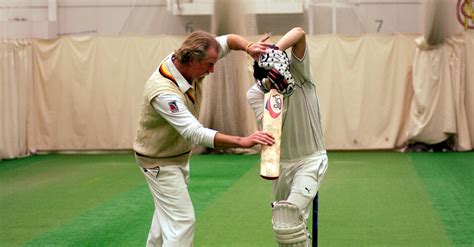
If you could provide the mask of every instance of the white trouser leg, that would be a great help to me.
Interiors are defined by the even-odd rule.
[[[146,246],[149,247],[158,246],[162,246],[163,244],[162,233],[158,218],[158,214],[156,208],[153,214],[152,221],[152,222],[148,237]]]
[[[323,154],[312,155],[307,157],[289,162],[281,162],[281,171],[280,176],[273,184],[273,191],[275,195],[275,200],[280,201],[284,200],[292,203],[298,206],[302,211],[303,215],[306,221],[309,216],[311,204],[315,196],[324,177],[325,172],[328,166],[328,161],[327,156],[324,152]]]
[[[189,165],[184,166],[165,166],[158,169],[152,169],[142,170],[151,191],[155,204],[155,211],[153,215],[152,225],[149,234],[147,242],[147,246],[158,246],[171,247],[178,246],[183,247],[192,246],[194,234],[195,215],[190,196],[187,189],[187,185],[189,170]]]

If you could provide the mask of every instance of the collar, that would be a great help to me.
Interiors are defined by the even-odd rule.
[[[170,54],[164,61],[161,65],[165,65],[164,69],[167,69],[168,73],[172,76],[173,80],[178,86],[180,90],[184,93],[186,93],[190,88],[194,88],[192,86],[183,76],[177,69],[173,63],[172,58],[173,54]]]
[[[195,97],[194,96],[189,89],[193,88],[177,69],[174,65],[172,61],[172,55],[170,55],[160,64],[159,69],[159,71],[161,75],[170,80],[179,88],[181,92],[187,95],[194,105],[195,101]]]

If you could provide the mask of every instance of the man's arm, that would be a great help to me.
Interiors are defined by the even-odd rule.
[[[213,147],[216,131],[211,129],[205,128],[191,113],[186,106],[181,97],[171,93],[167,93],[156,96],[151,102],[154,109],[174,128],[190,143],[202,146]]]
[[[172,126],[188,141],[194,144],[215,148],[221,148],[234,147],[247,148],[252,147],[258,144],[265,145],[274,145],[274,138],[269,134],[264,132],[258,131],[246,137],[234,136],[223,134],[211,129],[203,127],[187,108],[179,96],[172,94],[162,94],[154,98],[151,103],[156,111]]]
[[[266,35],[261,39],[257,42],[251,42],[249,41],[245,38],[239,35],[235,34],[228,34],[227,37],[227,43],[230,49],[233,50],[241,50],[246,52],[247,53],[256,60],[261,54],[265,53],[266,49],[272,45],[264,42],[270,37],[270,35]]]
[[[295,27],[286,33],[276,44],[279,48],[279,49],[284,51],[285,50],[291,47],[292,47],[292,51],[293,55],[297,57],[298,59],[302,59],[304,57],[306,45],[305,37],[305,33],[303,29],[299,27]]]
[[[217,148],[229,148],[234,147],[249,148],[254,146],[258,144],[270,146],[274,144],[274,138],[269,134],[265,132],[261,131],[257,131],[252,134],[246,137],[233,136],[224,134],[218,132],[215,137],[214,142],[214,146]]]

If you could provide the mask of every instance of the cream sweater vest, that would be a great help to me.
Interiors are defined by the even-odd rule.
[[[141,108],[141,114],[136,136],[133,147],[135,151],[143,156],[137,155],[140,165],[147,168],[166,165],[182,165],[188,160],[192,145],[154,109],[151,102],[155,96],[164,93],[171,93],[180,96],[190,112],[197,118],[198,117],[199,103],[197,98],[194,104],[185,94],[181,92],[177,85],[172,81],[162,76],[158,69],[147,82],[145,86],[144,95]]]

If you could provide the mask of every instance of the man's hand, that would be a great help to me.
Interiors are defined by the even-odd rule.
[[[246,137],[242,138],[240,142],[241,146],[245,148],[249,148],[254,146],[258,144],[272,146],[275,142],[274,138],[270,133],[262,131],[257,131],[252,134]]]
[[[264,43],[270,38],[270,34],[267,34],[257,42],[248,44],[248,45],[245,50],[253,59],[257,61],[260,55],[266,53],[267,48],[269,48],[273,46],[272,44]]]

